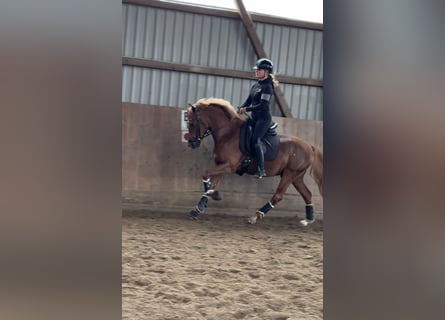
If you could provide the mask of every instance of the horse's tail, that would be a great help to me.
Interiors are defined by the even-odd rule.
[[[323,196],[323,154],[320,148],[316,147],[312,145],[312,149],[314,153],[314,159],[310,170],[310,174],[314,179],[318,186],[321,196]]]

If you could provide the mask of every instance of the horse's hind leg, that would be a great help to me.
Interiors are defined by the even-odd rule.
[[[285,172],[282,176],[278,186],[275,192],[270,201],[261,208],[256,211],[255,215],[248,219],[248,223],[253,224],[259,219],[262,219],[268,211],[274,207],[276,203],[282,200],[283,196],[290,184],[295,178],[295,172]]]
[[[309,190],[303,180],[303,176],[301,176],[292,182],[292,183],[296,189],[304,199],[306,205],[305,210],[306,208],[306,218],[300,221],[300,222],[303,226],[307,226],[309,224],[314,222],[315,221],[314,217],[312,199],[312,194],[310,190]]]

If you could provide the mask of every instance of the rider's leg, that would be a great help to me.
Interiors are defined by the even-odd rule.
[[[260,179],[266,175],[264,167],[264,151],[261,143],[258,139],[254,146],[255,150],[256,157],[257,163],[257,172],[256,177]]]
[[[261,142],[261,138],[265,135],[270,125],[270,120],[260,120],[256,122],[254,130],[252,137],[257,163],[257,172],[256,177],[259,178],[266,176],[264,165],[264,152],[263,147]]]

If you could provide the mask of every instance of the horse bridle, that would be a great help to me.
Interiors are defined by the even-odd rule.
[[[195,135],[194,137],[188,140],[188,146],[192,148],[192,149],[197,148],[201,145],[200,144],[201,140],[213,133],[214,133],[223,128],[229,125],[235,118],[231,118],[230,121],[213,130],[208,128],[201,136],[201,121],[200,119],[201,109],[199,108],[195,105],[189,104],[191,107],[193,113],[196,117],[196,121],[195,126],[196,126]],[[191,122],[191,118],[187,121]]]
[[[210,135],[212,130],[208,129],[201,136],[201,123],[200,116],[201,110],[194,105],[190,105],[193,113],[196,117],[196,121],[195,125],[196,129],[195,132],[195,136],[188,140],[188,146],[192,148],[192,149],[197,148],[201,145],[200,144],[201,140]],[[191,119],[189,119],[189,122],[191,122]]]

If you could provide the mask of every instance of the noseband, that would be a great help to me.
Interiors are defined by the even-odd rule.
[[[200,116],[201,110],[194,105],[191,105],[193,113],[195,114],[196,118],[196,125],[195,123],[196,128],[195,133],[195,137],[192,138],[188,140],[188,146],[194,149],[199,147],[202,139],[203,139],[211,134],[211,130],[209,129],[206,130],[202,136],[201,133],[201,125]]]

